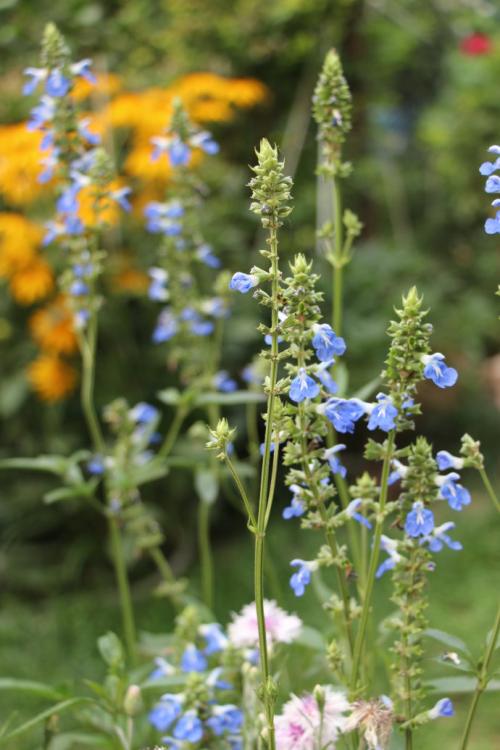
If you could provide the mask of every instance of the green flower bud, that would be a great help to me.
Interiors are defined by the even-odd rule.
[[[126,715],[132,717],[137,715],[141,712],[143,705],[141,690],[138,685],[133,684],[128,687],[124,700],[123,707]]]
[[[228,444],[233,440],[236,433],[236,429],[231,429],[227,420],[226,418],[220,419],[215,429],[209,429],[210,439],[206,444],[206,447],[211,450],[217,451],[217,458],[220,460],[224,460],[226,456]]]
[[[351,128],[351,117],[352,103],[350,90],[344,76],[341,61],[336,51],[332,48],[327,54],[313,96],[313,116],[318,126],[318,140],[321,142],[325,168],[334,174],[338,173],[341,167],[341,146]]]
[[[280,220],[289,215],[292,209],[287,203],[291,200],[291,190],[293,183],[291,178],[284,175],[284,162],[279,161],[277,147],[272,147],[266,139],[261,139],[260,148],[256,152],[258,161],[257,165],[251,168],[255,175],[249,182],[252,200],[250,207],[252,211],[261,217],[263,227],[271,227],[276,228],[282,225]]]
[[[64,38],[54,23],[48,23],[45,28],[42,39],[42,48],[41,59],[43,67],[50,68],[64,68],[69,62],[70,55],[69,50]]]
[[[484,469],[484,457],[480,449],[480,442],[475,440],[468,434],[464,434],[462,437],[460,453],[465,458],[465,463],[468,467],[480,470]]]

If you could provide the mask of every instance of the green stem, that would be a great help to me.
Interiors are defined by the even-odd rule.
[[[102,453],[104,450],[104,441],[95,410],[94,401],[95,363],[95,357],[97,334],[97,318],[94,314],[89,322],[89,325],[87,337],[83,336],[80,341],[80,346],[82,361],[81,405],[95,450]]]
[[[334,243],[335,251],[334,249],[332,304],[332,325],[337,335],[341,335],[342,328],[343,298],[343,261],[342,257],[343,251],[342,203],[340,188],[338,182],[332,176],[333,209]]]
[[[129,584],[122,546],[122,541],[117,519],[110,515],[109,522],[111,550],[118,586],[122,616],[125,641],[130,661],[133,666],[136,662],[136,636],[134,618]]]
[[[161,575],[167,584],[174,585],[176,584],[176,578],[167,559],[159,547],[153,547],[148,551],[151,558],[156,565]],[[170,598],[175,608],[178,609],[184,605],[182,599],[178,594],[170,596]]]
[[[244,486],[230,457],[226,453],[226,464],[231,474],[242,499],[253,531],[256,531],[257,523],[252,506]]]
[[[500,512],[500,501],[496,494],[492,485],[484,468],[479,470],[479,472],[486,490],[496,509]]]
[[[263,698],[267,728],[267,743],[270,750],[275,750],[274,717],[274,701],[269,691],[271,680],[267,644],[264,608],[264,545],[267,521],[269,516],[268,509],[272,503],[274,491],[274,483],[269,484],[269,475],[276,386],[278,370],[278,304],[279,282],[277,227],[271,224],[269,240],[272,282],[271,360],[265,436],[257,520],[257,528],[255,538],[254,581],[257,620],[258,624],[260,658]]]
[[[187,409],[178,405],[173,419],[170,425],[164,440],[158,452],[158,456],[165,458],[171,453],[180,430],[185,419],[188,413]]]
[[[472,725],[480,698],[487,686],[489,680],[488,675],[489,666],[493,656],[500,633],[500,604],[497,610],[496,617],[492,633],[483,658],[481,664],[476,687],[469,709],[460,748],[460,750],[466,750],[469,741]]]
[[[200,499],[198,506],[198,540],[200,556],[202,597],[205,605],[211,610],[213,609],[213,563],[210,539],[210,503]]]
[[[367,626],[370,612],[371,602],[380,549],[380,544],[384,522],[384,514],[388,491],[388,481],[391,461],[395,439],[395,434],[394,430],[389,433],[382,471],[379,504],[372,548],[361,615],[355,642],[351,680],[351,693],[356,691]]]
[[[269,521],[275,492],[277,477],[277,473],[279,465],[279,445],[276,439],[275,444],[275,448],[273,454],[273,460],[272,464],[271,475],[265,519],[265,528],[267,528]]]

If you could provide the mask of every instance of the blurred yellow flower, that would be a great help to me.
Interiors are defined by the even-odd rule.
[[[28,379],[32,387],[41,399],[52,402],[62,399],[74,389],[77,381],[77,371],[69,364],[56,355],[44,353],[35,359],[29,366],[27,370]]]
[[[73,317],[64,295],[60,295],[36,312],[29,318],[29,325],[32,336],[41,349],[53,353],[70,354],[77,350],[78,343],[73,324]]]
[[[10,291],[14,299],[21,305],[30,305],[37,301],[45,298],[53,290],[55,282],[53,272],[48,263],[40,256],[36,256],[29,263],[13,273],[10,278]]]
[[[21,269],[30,263],[34,258],[38,247],[43,237],[43,231],[41,227],[25,218],[23,215],[11,212],[0,212],[0,276],[9,277],[16,271]]]
[[[96,225],[97,221],[97,217],[101,221],[111,225],[117,224],[120,218],[121,211],[116,201],[112,199],[100,199],[96,212],[95,197],[95,188],[91,187],[84,187],[80,192],[78,196],[79,207],[78,214],[83,223],[88,226]],[[125,185],[121,180],[114,180],[108,186],[109,190],[115,190]]]
[[[96,82],[92,83],[82,77],[78,78],[72,91],[72,95],[77,102],[81,101],[93,96],[109,98],[118,92],[122,87],[122,80],[118,75],[111,73],[96,73]]]
[[[15,205],[25,205],[37,199],[43,192],[47,190],[47,186],[38,182],[38,177],[42,169],[41,164],[42,152],[40,151],[41,133],[28,131],[25,122],[16,124],[0,126],[0,191],[8,202]]]
[[[127,265],[112,276],[112,285],[115,290],[120,292],[136,294],[143,294],[147,291],[150,281],[150,280],[147,274],[139,269],[134,267],[131,265]]]

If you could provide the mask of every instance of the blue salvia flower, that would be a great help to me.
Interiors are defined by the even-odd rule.
[[[194,710],[188,710],[179,720],[176,725],[173,732],[173,737],[176,739],[191,743],[197,743],[203,738],[203,724],[197,714]]]
[[[219,623],[212,623],[208,624],[204,624],[199,627],[199,632],[207,644],[203,650],[205,655],[209,656],[224,650],[228,643],[228,639]]]
[[[259,281],[258,277],[253,274],[246,274],[242,272],[236,272],[233,276],[229,284],[229,288],[244,294],[249,292],[252,288],[258,285]]]
[[[403,559],[397,550],[398,546],[398,542],[382,534],[380,543],[380,547],[389,555],[387,559],[381,563],[376,572],[376,579],[380,578],[384,573],[392,569]]]
[[[182,699],[180,695],[166,693],[162,696],[160,700],[149,713],[148,717],[150,722],[154,728],[161,732],[166,731],[182,712]]]
[[[313,327],[314,336],[312,340],[312,344],[315,350],[317,358],[322,362],[326,361],[333,360],[336,355],[341,356],[346,350],[346,345],[343,338],[336,335],[330,325],[326,324],[315,324]]]
[[[436,456],[436,460],[439,470],[442,471],[449,469],[454,469],[459,470],[463,468],[464,464],[464,459],[453,455],[447,451],[441,449]]]
[[[94,475],[99,476],[103,474],[105,470],[105,466],[103,457],[97,453],[89,459],[86,465],[86,467],[89,473]]]
[[[101,141],[100,135],[91,132],[88,128],[89,123],[91,122],[90,118],[84,118],[78,122],[77,128],[80,136],[90,145],[94,146],[99,145]]]
[[[228,393],[233,392],[237,390],[238,386],[235,380],[230,377],[229,373],[225,370],[221,370],[214,375],[213,380],[213,384],[215,389],[219,391]]]
[[[347,469],[341,462],[337,454],[346,448],[346,444],[338,444],[325,450],[323,454],[323,458],[327,460],[333,474],[339,474],[343,478],[345,478],[347,474]]]
[[[38,87],[47,77],[47,69],[43,68],[28,67],[22,72],[28,79],[25,83],[22,90],[23,95],[29,96],[35,92]]]
[[[433,708],[428,711],[428,717],[432,720],[443,717],[450,717],[454,715],[454,707],[452,702],[450,698],[443,698],[436,702]]]
[[[173,314],[170,308],[166,308],[160,313],[152,338],[153,342],[159,344],[167,341],[174,337],[177,334],[179,327],[178,321]]]
[[[165,269],[158,267],[153,267],[149,269],[148,274],[150,276],[151,280],[148,290],[148,297],[154,301],[166,301],[168,298],[168,292],[166,287],[168,280],[168,273]]]
[[[46,123],[51,121],[55,114],[55,104],[53,99],[47,96],[42,96],[38,104],[30,111],[30,118],[27,123],[27,129],[31,131],[42,129],[45,127]]]
[[[91,84],[95,84],[97,80],[94,74],[91,69],[92,64],[92,60],[90,58],[86,58],[72,64],[70,67],[71,72],[76,76],[82,78],[86,80]]]
[[[293,483],[289,488],[293,494],[289,505],[283,509],[282,516],[285,520],[289,520],[295,517],[299,517],[303,515],[305,511],[305,506],[300,496],[303,488]]]
[[[452,539],[447,532],[455,528],[455,523],[451,522],[447,522],[437,527],[435,527],[430,535],[426,536],[421,539],[421,544],[427,544],[430,551],[436,553],[442,550],[444,546],[456,551],[459,551],[463,549],[462,544],[458,541]]]
[[[219,145],[213,138],[211,134],[207,131],[200,131],[194,134],[190,139],[190,145],[201,149],[208,155],[216,155],[219,151]]]
[[[336,431],[342,433],[350,433],[354,432],[355,424],[365,413],[365,407],[361,401],[357,399],[344,399],[333,397],[324,404],[317,407],[318,412],[324,414],[333,425]]]
[[[221,267],[221,262],[219,258],[214,254],[210,245],[205,243],[199,246],[196,251],[196,255],[199,260],[210,268],[217,269]]]
[[[214,326],[213,322],[202,318],[200,316],[196,316],[190,323],[189,328],[192,333],[198,336],[207,336],[211,334],[214,330]]]
[[[434,517],[433,512],[425,507],[422,501],[417,501],[413,503],[412,509],[407,515],[405,523],[405,531],[407,535],[411,537],[428,536],[434,528]]]
[[[183,672],[202,672],[207,669],[208,663],[204,654],[193,644],[188,644],[185,649],[182,655],[180,665]]]
[[[453,479],[448,478],[448,480],[441,485],[439,494],[441,498],[445,499],[453,510],[461,511],[463,507],[469,505],[471,502],[471,497],[469,491]]]
[[[334,362],[334,360],[328,360],[316,366],[315,375],[317,378],[326,389],[329,393],[334,394],[338,391],[338,386],[330,373],[330,369]]]
[[[212,716],[205,722],[216,736],[220,736],[226,732],[233,734],[239,732],[243,723],[243,714],[241,710],[234,705],[228,704],[219,706],[215,705],[212,710]]]
[[[436,385],[441,388],[452,387],[456,383],[458,376],[457,370],[446,365],[444,355],[440,353],[435,353],[431,355],[423,355],[421,359],[424,365],[424,369],[423,373],[425,378],[430,380]]]
[[[182,231],[182,224],[179,220],[184,215],[184,208],[180,202],[175,200],[163,203],[154,201],[147,204],[144,210],[144,214],[147,220],[146,226],[148,231],[152,233],[156,233],[174,237],[180,235]]]
[[[133,408],[129,410],[129,417],[138,424],[146,425],[150,424],[159,417],[159,411],[153,406],[145,402],[140,402],[133,407]]]
[[[114,190],[109,193],[109,197],[117,203],[121,207],[124,212],[130,212],[132,208],[131,204],[128,198],[132,191],[131,187],[126,186]]]
[[[359,508],[362,506],[363,500],[360,498],[356,498],[351,501],[348,505],[345,510],[347,517],[355,520],[362,525],[369,529],[373,528],[371,522],[358,512]]]
[[[398,410],[394,405],[391,399],[387,394],[379,393],[376,397],[378,404],[370,406],[370,415],[368,425],[368,430],[374,430],[378,428],[387,432],[395,428],[395,420],[398,414]]]
[[[310,582],[312,572],[318,568],[318,561],[307,561],[300,559],[295,559],[291,561],[290,565],[299,569],[290,577],[290,585],[296,597],[302,597],[307,586]]]
[[[158,657],[154,659],[155,664],[155,668],[149,676],[148,680],[157,680],[175,674],[176,668],[168,662],[168,661],[161,657]]]
[[[297,376],[292,380],[290,385],[289,396],[291,400],[297,403],[300,403],[307,399],[312,399],[319,395],[320,391],[320,388],[317,382],[307,374],[305,368],[300,368]]]
[[[60,69],[56,68],[51,70],[46,80],[45,87],[46,92],[50,97],[60,98],[64,97],[69,92],[71,85],[71,81],[65,77]]]

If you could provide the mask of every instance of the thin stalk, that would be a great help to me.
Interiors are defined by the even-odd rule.
[[[171,567],[167,559],[161,550],[157,547],[149,548],[149,555],[157,567],[159,572],[167,584],[175,585],[176,579]],[[176,609],[179,609],[183,604],[181,597],[179,595],[171,596],[171,601]]]
[[[343,319],[343,264],[342,260],[343,250],[342,204],[341,192],[338,182],[332,176],[333,210],[334,240],[333,286],[332,295],[332,325],[337,335],[341,335]]]
[[[371,602],[380,549],[380,542],[382,534],[384,521],[384,513],[388,492],[388,482],[391,460],[394,446],[395,434],[394,430],[389,433],[382,471],[379,505],[372,549],[361,615],[355,642],[351,680],[351,692],[356,691],[367,626],[370,612]]]
[[[124,557],[121,535],[116,518],[110,515],[109,522],[111,549],[118,586],[122,616],[125,641],[130,661],[133,666],[136,662],[136,634],[132,603],[128,578]]]
[[[276,386],[278,370],[278,303],[279,281],[277,228],[271,225],[269,241],[272,280],[271,363],[269,381],[269,392],[267,404],[267,415],[257,518],[257,529],[255,537],[254,582],[257,620],[258,624],[260,660],[264,703],[267,727],[267,743],[270,750],[275,750],[274,715],[273,701],[269,694],[270,676],[264,609],[264,543],[265,539],[267,510],[272,502],[274,491],[273,485],[269,486],[269,474]]]
[[[186,418],[189,410],[181,406],[177,406],[176,412],[167,432],[164,440],[158,452],[158,456],[165,458],[169,455],[173,448],[183,423]]]
[[[476,687],[469,709],[460,748],[460,750],[466,750],[468,744],[473,722],[479,701],[488,683],[488,673],[491,660],[495,651],[500,632],[500,604],[497,609],[496,617],[491,637],[485,651],[484,658],[482,659]]]
[[[482,480],[486,490],[496,509],[500,512],[500,501],[496,494],[492,485],[484,468],[479,470],[479,472]]]
[[[269,521],[276,487],[277,473],[279,465],[279,445],[276,440],[275,444],[275,448],[273,454],[273,459],[271,471],[271,476],[268,497],[265,519],[265,528],[267,528]]]
[[[95,411],[94,402],[95,362],[95,357],[97,334],[97,319],[94,314],[89,322],[89,327],[87,337],[82,336],[80,340],[80,347],[82,359],[81,405],[82,409],[94,447],[98,452],[103,452],[104,448],[104,442],[98,419]]]
[[[201,499],[198,505],[198,540],[200,556],[202,597],[205,605],[211,610],[213,609],[213,561],[210,540],[210,510],[211,504]]]
[[[226,454],[225,462],[231,474],[242,499],[250,522],[254,530],[256,531],[257,523],[252,506],[244,486],[230,457]]]

